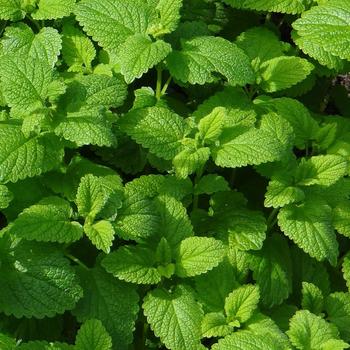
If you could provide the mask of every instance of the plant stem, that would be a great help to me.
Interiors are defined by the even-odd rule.
[[[64,255],[71,260],[81,267],[86,270],[89,270],[89,268],[79,259],[71,254],[67,252],[65,252]]]
[[[277,222],[277,215],[279,211],[279,208],[274,208],[270,214],[267,220],[267,230],[268,232],[274,227]]]
[[[157,78],[156,93],[156,97],[158,101],[159,101],[162,95],[162,68],[159,66],[157,66]]]
[[[28,15],[26,15],[26,18],[34,25],[38,32],[40,32],[41,28],[39,23],[35,20],[33,19]]]
[[[196,173],[196,174],[194,182],[195,187],[199,182],[204,172],[204,170],[205,166],[202,166]],[[193,210],[198,209],[198,195],[194,195],[193,198]]]
[[[166,92],[171,82],[172,78],[172,75],[171,77],[170,75],[163,87],[161,91],[161,96],[163,96]]]

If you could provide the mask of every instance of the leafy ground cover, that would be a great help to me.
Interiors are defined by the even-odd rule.
[[[343,0],[0,0],[0,350],[126,350],[159,349],[182,350],[340,350],[350,348],[350,181],[349,177],[350,145],[350,1]]]

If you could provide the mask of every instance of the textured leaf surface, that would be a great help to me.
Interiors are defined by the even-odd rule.
[[[236,43],[239,47],[245,51],[252,61],[252,66],[256,69],[264,62],[276,57],[282,56],[284,48],[282,43],[274,32],[262,27],[254,27],[244,32],[237,37]]]
[[[263,117],[260,128],[253,128],[233,138],[223,142],[221,145],[214,150],[213,158],[218,166],[235,168],[250,165],[255,165],[278,160],[282,157],[285,149],[290,146],[288,126],[278,117],[270,114]]]
[[[350,50],[349,46],[350,38],[350,5],[347,1],[335,0],[313,7],[308,11],[304,12],[301,17],[292,24],[295,30],[294,41],[305,53],[316,59],[322,64],[334,69],[338,63],[337,57],[344,59],[350,60]]]
[[[239,331],[227,336],[223,339],[219,340],[220,341],[211,348],[214,350],[259,350],[263,349],[276,350],[281,350],[284,348],[271,338],[265,335],[258,334],[248,331]]]
[[[21,127],[13,124],[0,124],[0,181],[5,182],[9,181],[14,182],[27,177],[32,177],[52,169],[60,162],[63,157],[63,150],[58,139],[51,134],[47,134],[26,138],[21,131]]]
[[[337,182],[340,178],[344,177],[347,173],[348,167],[348,163],[345,158],[340,156],[334,155],[322,155],[318,156],[314,156],[307,160],[303,159],[300,164],[298,168],[296,176],[296,180],[298,184],[306,186],[313,185],[320,185],[329,186]]]
[[[169,33],[175,30],[180,20],[180,10],[182,6],[183,0],[159,0],[157,5],[157,9],[159,12],[160,16],[161,32]]]
[[[296,145],[301,148],[305,148],[305,142],[313,138],[314,134],[317,130],[318,126],[315,120],[312,118],[310,113],[306,107],[301,103],[297,100],[285,97],[276,99],[269,100],[262,104],[266,106],[266,107],[278,113],[282,118],[286,119],[293,128],[294,133],[296,137]]]
[[[119,57],[121,69],[121,73],[123,74],[127,83],[130,83],[137,78],[139,78],[150,69],[165,59],[171,50],[171,46],[162,40],[158,40],[153,43],[149,36],[140,34],[136,34],[129,37],[120,47],[120,53]]]
[[[4,185],[0,185],[0,209],[3,209],[8,207],[13,198],[13,195],[8,188]]]
[[[156,336],[160,337],[162,341],[169,349],[180,350],[186,349],[191,350],[197,350],[201,349],[200,345],[201,331],[201,323],[203,315],[199,305],[195,300],[190,290],[180,285],[172,294],[164,290],[157,289],[149,293],[146,297],[143,306],[144,312],[150,325]]]
[[[219,73],[225,77],[231,84],[245,85],[254,81],[254,74],[249,59],[242,50],[232,43],[222,38],[208,36],[206,37],[199,37],[185,42],[181,51],[174,51],[167,57],[167,65],[172,76],[183,82],[193,84],[203,84],[215,81],[213,73]]]
[[[161,281],[161,276],[156,267],[154,267],[155,261],[154,253],[151,249],[135,246],[123,246],[116,251],[111,253],[104,258],[102,265],[107,271],[122,280],[129,282],[141,284],[156,284]]]
[[[79,274],[84,292],[84,295],[73,312],[81,323],[90,319],[95,319],[100,320],[112,338],[113,346],[117,347],[122,350],[127,350],[128,346],[132,341],[132,335],[134,328],[134,324],[138,310],[138,296],[133,286],[124,282],[120,281],[100,268],[96,268],[91,270],[79,270]]]
[[[329,341],[338,339],[338,332],[337,328],[320,317],[313,314],[306,310],[297,311],[290,321],[290,328],[287,333],[293,345],[298,349],[309,349],[311,350],[322,349],[325,344]],[[346,344],[343,342],[344,346]]]
[[[199,237],[190,237],[182,241],[176,254],[176,273],[181,277],[189,277],[201,274],[217,266],[224,258],[226,251],[224,244],[220,241],[213,239],[215,238]]]
[[[0,274],[2,283],[2,287],[0,291],[0,307],[1,311],[8,315],[13,315],[18,318],[23,317],[31,317],[42,318],[46,316],[51,317],[57,314],[61,314],[68,310],[73,309],[76,303],[82,295],[82,290],[74,273],[67,260],[63,258],[59,252],[48,245],[36,243],[15,240],[11,243],[7,237],[3,237],[0,242],[0,247],[2,264],[0,268]]]
[[[340,233],[347,237],[350,237],[350,203],[349,201],[345,201],[343,202],[342,202],[334,209],[333,214],[333,224],[336,230]]]
[[[295,186],[290,183],[289,179],[284,179],[281,175],[281,177],[272,178],[268,185],[267,190],[265,197],[264,205],[267,207],[272,207],[276,208],[285,206],[292,203],[296,203],[302,201],[305,197],[303,190]]]
[[[61,49],[61,37],[56,29],[49,27],[42,28],[38,34],[34,34],[30,27],[22,23],[20,23],[15,26],[7,27],[2,40],[2,52],[8,55],[14,55],[18,57],[29,56],[36,60],[46,62],[53,67],[56,62]]]
[[[67,243],[75,241],[81,238],[83,233],[82,227],[78,222],[70,221],[73,212],[68,202],[58,197],[47,197],[36,204],[24,210],[13,223],[10,228],[10,233],[14,234],[21,238],[38,241]]]
[[[145,35],[155,17],[154,9],[146,2],[142,0],[119,0],[115,1],[109,0],[83,0],[77,6],[75,12],[78,20],[86,32],[103,47],[111,52],[115,52],[122,43],[130,36],[137,33]]]
[[[225,0],[226,3],[232,6],[237,8],[250,9],[261,11],[279,12],[284,13],[289,13],[294,14],[303,12],[305,9],[305,1],[301,0],[282,0],[278,1],[272,0]]]
[[[274,92],[285,89],[289,88],[294,85],[304,80],[310,74],[314,67],[314,66],[305,59],[297,57],[289,57],[284,56],[280,57],[273,58],[265,62],[261,66],[261,73],[262,81],[260,85],[262,89],[268,92]]]
[[[79,29],[70,25],[66,25],[63,29],[62,44],[62,54],[64,59],[66,63],[70,66],[69,71],[77,72],[81,71],[85,68],[91,71],[91,66],[92,62],[95,57],[96,53],[94,46],[90,39]]]
[[[48,97],[49,90],[49,86],[52,81],[52,69],[48,62],[37,60],[31,57],[23,57],[3,56],[0,60],[0,76],[2,84],[2,92],[9,106],[20,109],[29,110],[44,107],[46,98]]]
[[[190,175],[194,173],[198,170],[202,168],[209,159],[210,155],[210,149],[207,147],[202,147],[197,149],[187,148],[182,151],[175,156],[173,160],[173,163],[175,170],[176,175],[180,178],[186,178]]]
[[[253,259],[250,259],[250,264],[253,271],[253,277],[259,286],[262,303],[268,306],[279,305],[286,299],[287,299],[292,289],[291,270],[291,259],[287,242],[280,236],[275,235],[266,240],[262,250],[253,254]]]
[[[21,0],[0,0],[0,18],[4,20],[13,20],[13,21],[22,19],[25,14],[23,10],[22,12],[21,5]]]
[[[121,119],[120,123],[121,129],[134,139],[138,143],[144,147],[149,148],[151,152],[164,159],[172,159],[178,152],[181,148],[180,140],[183,138],[185,131],[185,125],[183,119],[172,111],[162,107],[153,107],[145,109],[138,109],[131,112]]]
[[[240,325],[241,324],[249,320],[253,313],[256,309],[260,298],[259,290],[258,287],[251,285],[245,285],[236,289],[227,296],[225,303],[225,309],[228,320],[230,322],[238,321]]]
[[[114,239],[114,230],[113,226],[111,222],[106,220],[102,220],[92,224],[84,224],[84,230],[86,234],[93,244],[99,249],[103,250],[107,255],[110,251],[110,248]]]
[[[82,325],[77,334],[76,339],[75,346],[76,350],[112,350],[112,342],[111,338],[104,327],[102,323],[98,320],[93,319],[87,321]]]
[[[111,146],[114,144],[115,140],[113,133],[112,133],[110,124],[103,112],[102,113],[96,110],[86,109],[78,112],[68,113],[67,115],[59,124],[55,129],[56,134],[63,137],[68,140],[74,142],[79,146],[87,145],[91,144],[101,146]]]
[[[336,264],[338,253],[338,245],[332,225],[331,208],[327,205],[316,203],[309,203],[299,206],[292,205],[282,208],[278,215],[278,223],[282,231],[307,253],[313,257],[320,261],[321,261],[327,258],[332,265]]]
[[[33,18],[39,20],[52,19],[56,19],[65,17],[70,15],[74,8],[75,0],[62,0],[58,1],[54,0],[38,0],[38,9],[33,12],[32,15]]]
[[[320,314],[323,309],[324,302],[323,297],[322,291],[315,285],[313,283],[303,282],[302,283],[302,308],[308,310],[312,313],[316,314],[316,315]]]
[[[223,337],[231,333],[233,327],[232,327],[227,324],[226,317],[221,313],[216,312],[218,313],[212,312],[214,313],[209,313],[204,316],[202,323],[202,336],[207,338],[214,337]]]
[[[347,341],[350,341],[350,293],[336,292],[331,294],[326,298],[325,303],[325,309],[327,313],[328,317],[327,317],[330,322],[337,326],[341,336],[341,338]]]
[[[85,217],[90,216],[93,218],[100,212],[105,205],[107,201],[108,197],[102,186],[102,180],[96,176],[89,174],[82,178],[78,188],[77,194],[76,201],[80,215]]]

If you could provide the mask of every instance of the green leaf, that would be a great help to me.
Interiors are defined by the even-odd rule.
[[[177,27],[181,17],[180,12],[182,6],[183,0],[159,0],[157,7],[158,12],[159,10],[160,20],[160,33],[169,33],[175,30]]]
[[[333,266],[336,264],[338,253],[338,245],[332,224],[332,210],[328,205],[316,202],[314,203],[306,203],[300,206],[292,205],[287,206],[281,209],[278,215],[278,224],[283,232],[308,254],[320,261],[327,259]]]
[[[230,189],[228,182],[221,176],[213,174],[210,174],[203,176],[196,185],[194,191],[195,195],[206,194],[212,194],[216,192],[227,191],[231,190]]]
[[[242,33],[238,36],[236,40],[236,44],[242,49],[243,49],[252,61],[253,68],[257,70],[262,63],[276,57],[282,56],[285,49],[283,43],[279,39],[275,33],[263,27],[253,27]]]
[[[47,242],[52,242],[69,243],[79,240],[83,234],[82,226],[77,221],[69,221],[73,214],[73,211],[68,202],[58,197],[46,197],[36,204],[24,210],[12,224],[9,229],[9,233],[28,240],[33,240]]]
[[[307,309],[308,310],[314,314],[318,315],[322,312],[324,304],[323,295],[321,290],[315,285],[311,283],[306,282],[302,282],[302,300],[301,304],[303,309]]]
[[[155,202],[157,210],[160,216],[158,231],[162,237],[166,238],[171,247],[176,247],[182,242],[189,237],[193,236],[193,228],[190,219],[184,206],[180,201],[167,194],[162,194],[156,198]]]
[[[199,135],[201,139],[203,144],[207,144],[214,143],[218,139],[222,132],[224,126],[224,122],[226,117],[226,112],[225,108],[220,107],[216,107],[210,114],[200,120],[198,125]]]
[[[0,0],[0,18],[4,20],[18,21],[24,18],[25,14],[21,7],[21,0]]]
[[[92,319],[100,320],[112,338],[113,346],[122,350],[127,350],[128,346],[132,341],[135,321],[137,317],[138,309],[138,302],[139,298],[134,286],[126,283],[117,279],[100,268],[96,268],[89,270],[80,269],[79,274],[84,292],[83,298],[78,302],[77,306],[73,311],[79,322],[83,322]]]
[[[261,251],[253,252],[250,261],[250,266],[253,271],[253,277],[256,281],[260,291],[262,303],[269,307],[281,304],[286,299],[287,299],[292,290],[292,282],[291,275],[292,271],[291,264],[291,259],[288,245],[285,239],[277,235],[273,235],[265,241],[264,245]]]
[[[77,350],[112,350],[112,340],[100,320],[92,319],[85,322],[81,327],[78,332],[76,337],[75,348]]]
[[[125,79],[128,84],[132,83],[135,79],[139,78],[150,69],[165,59],[171,51],[171,46],[162,40],[158,40],[153,43],[151,39],[148,35],[136,34],[135,35],[128,37],[124,43],[120,47],[119,61],[121,73],[124,75]]]
[[[182,44],[182,51],[174,51],[167,57],[167,66],[172,76],[184,83],[197,84],[203,84],[212,82],[216,79],[214,73],[219,73],[225,77],[231,85],[245,85],[248,83],[253,83],[255,79],[254,74],[249,59],[242,50],[234,44],[223,38],[210,36],[205,36],[186,41]]]
[[[4,54],[19,57],[23,57],[28,56],[38,61],[42,60],[50,66],[53,67],[57,61],[61,48],[61,37],[56,29],[49,27],[45,27],[40,30],[38,34],[35,34],[29,26],[23,23],[20,23],[6,28],[2,41],[2,46],[1,50]]]
[[[311,73],[314,68],[314,66],[305,59],[297,57],[292,57],[282,56],[280,57],[276,57],[264,62],[260,67],[260,71],[262,79],[261,83],[259,84],[263,90],[270,93],[289,88],[294,85],[304,80]]]
[[[146,247],[136,246],[121,246],[118,250],[107,255],[102,262],[102,266],[110,273],[122,280],[129,282],[140,284],[155,284],[159,283],[161,279],[161,275],[155,266],[155,258],[154,251]]]
[[[348,43],[350,35],[350,3],[339,0],[333,0],[319,6],[315,6],[302,14],[301,18],[297,19],[292,25],[295,31],[293,38],[295,42],[302,50],[305,53],[319,61],[323,65],[325,65],[330,68],[335,68],[339,66],[339,58],[350,60],[350,49]]]
[[[217,148],[214,151],[213,157],[215,161],[216,165],[223,167],[232,167],[230,168],[240,167],[248,165],[256,165],[281,159],[285,152],[286,148],[290,148],[289,134],[288,127],[278,116],[269,114],[263,117],[261,127],[259,128],[253,128],[245,132],[230,140],[224,142]],[[280,139],[280,137],[287,138],[286,140]]]
[[[77,72],[82,72],[91,70],[91,65],[96,55],[96,51],[93,44],[89,38],[79,29],[71,25],[68,24],[63,27],[62,46],[62,52],[63,58],[69,67],[68,71]]]
[[[212,350],[259,350],[263,349],[276,350],[282,350],[286,348],[282,346],[273,338],[267,335],[258,334],[254,334],[253,332],[244,330],[246,331],[239,331],[227,336],[223,339],[219,340],[219,342],[213,345]]]
[[[326,298],[325,303],[325,310],[327,313],[327,318],[332,324],[336,325],[340,333],[341,338],[346,341],[350,341],[350,293],[336,292],[331,294]]]
[[[204,312],[221,312],[224,308],[225,300],[228,294],[238,285],[236,281],[234,267],[229,261],[229,260],[225,258],[222,263],[205,274],[200,275],[195,277],[195,281],[196,289],[199,301],[203,306]]]
[[[99,249],[103,250],[104,252],[108,254],[112,245],[114,238],[114,234],[115,234],[113,226],[111,222],[106,220],[102,220],[92,224],[88,222],[84,224],[84,231],[93,244]]]
[[[338,232],[347,237],[350,237],[350,202],[348,201],[344,201],[340,203],[339,203],[335,209],[334,207],[333,216],[333,223],[334,227]]]
[[[292,14],[302,13],[306,9],[305,6],[306,2],[303,0],[282,0],[277,2],[273,0],[225,0],[226,3],[236,8],[256,10],[261,11],[276,12]]]
[[[69,15],[73,12],[75,4],[75,0],[62,0],[58,1],[54,0],[39,0],[37,5],[38,9],[31,14],[33,18],[37,20],[56,19],[62,18]]]
[[[0,182],[15,182],[29,177],[33,177],[50,170],[57,166],[61,161],[64,154],[62,146],[59,140],[52,134],[44,134],[27,138],[21,131],[21,127],[14,124],[5,124],[0,122]]]
[[[201,169],[209,159],[210,155],[210,151],[209,147],[193,148],[188,147],[182,151],[175,156],[173,160],[173,164],[175,171],[176,175],[180,178],[186,178],[190,175]]]
[[[82,177],[79,185],[76,198],[76,203],[78,207],[78,213],[84,217],[90,217],[94,219],[98,213],[102,210],[106,203],[108,199],[108,195],[104,190],[102,184],[102,179],[93,175],[89,174]]]
[[[347,287],[350,292],[350,258],[347,256],[345,256],[344,259],[342,266],[342,270],[344,279],[345,279]]]
[[[111,129],[111,126],[105,113],[95,109],[86,109],[76,112],[68,113],[58,125],[55,129],[56,134],[63,137],[67,140],[74,142],[79,146],[88,145],[90,144],[100,146],[112,146],[115,142],[115,137]]]
[[[290,327],[287,333],[292,343],[296,348],[301,350],[306,349],[314,350],[323,349],[327,342],[331,340],[335,340],[339,339],[338,332],[337,328],[320,317],[313,314],[306,310],[300,310],[302,311],[297,311],[290,321]],[[347,348],[346,344],[343,343],[345,346],[339,349]]]
[[[79,78],[79,83],[82,84],[78,87],[83,89],[82,94],[84,95],[83,99],[83,103],[90,107],[103,106],[107,108],[114,107],[118,107],[122,106],[128,94],[127,90],[127,86],[124,81],[121,75],[110,77],[104,75],[90,74],[92,75],[83,76]],[[73,95],[73,99],[76,100],[76,96]]]
[[[141,0],[118,0],[114,1],[108,0],[83,0],[77,4],[75,11],[76,16],[80,24],[89,35],[105,49],[111,52],[116,52],[121,44],[130,36],[137,34],[146,34],[156,17],[155,9],[145,1]]]
[[[293,185],[288,177],[284,178],[283,176],[277,176],[272,178],[268,185],[264,203],[265,207],[271,207],[275,208],[282,207],[286,205],[299,202],[305,199],[305,195],[303,190]]]
[[[227,233],[228,235],[229,246],[234,247],[240,250],[260,250],[266,237],[266,231],[267,229],[266,220],[262,213],[257,211],[252,211],[245,209],[238,209],[231,213],[223,214],[220,219],[220,214],[217,216],[216,231],[223,234]]]
[[[196,350],[203,349],[200,347],[201,331],[201,324],[203,316],[200,306],[196,302],[191,290],[179,284],[173,293],[160,289],[156,289],[148,293],[144,300],[143,307],[145,316],[156,336],[160,338],[167,348],[175,350]]]
[[[10,203],[13,199],[13,195],[9,189],[4,185],[0,185],[0,209],[4,209],[8,207]]]
[[[222,313],[216,312],[212,312],[214,313],[209,313],[204,316],[202,323],[202,336],[207,338],[216,337],[223,337],[230,334],[232,332],[233,328],[227,324],[226,318]]]
[[[281,347],[283,349],[290,349],[290,343],[285,333],[281,331],[281,330],[272,319],[259,312],[255,312],[245,324],[245,329],[249,330],[256,335],[270,338],[273,342],[273,344],[277,344],[277,347]],[[293,309],[294,312],[292,314],[296,311]]]
[[[182,118],[168,109],[161,107],[152,107],[150,108],[134,110],[129,113],[118,122],[122,130],[144,147],[149,149],[153,153],[158,156],[165,159],[170,160],[180,151],[182,147],[180,142],[184,136],[186,128],[185,124]]]
[[[46,316],[51,317],[57,314],[63,314],[66,310],[70,310],[74,308],[76,303],[82,296],[82,290],[78,283],[77,279],[67,260],[63,258],[60,252],[50,245],[9,239],[7,234],[0,241],[1,264],[0,271],[0,277],[2,282],[2,286],[0,290],[0,310],[7,315],[13,315],[18,318],[25,317],[29,318],[31,317],[42,318]]]
[[[226,86],[222,91],[218,92],[202,103],[193,114],[195,118],[196,122],[198,122],[203,118],[212,113],[215,108],[225,108],[227,116],[225,126],[233,126],[243,125],[248,127],[253,126],[256,120],[256,114],[254,110],[254,106],[243,90],[236,87]]]
[[[296,175],[296,184],[306,186],[315,185],[321,185],[328,186],[332,185],[347,174],[348,168],[348,162],[344,157],[335,155],[321,155],[319,156],[314,156],[308,159],[303,158],[300,163],[297,170]]]
[[[222,242],[213,238],[203,237],[189,237],[182,241],[175,255],[176,265],[176,274],[181,277],[189,277],[201,274],[206,272],[217,266],[223,259],[226,253],[226,248]]]
[[[51,67],[47,61],[39,60],[32,57],[18,57],[10,55],[12,56],[2,56],[0,59],[0,76],[2,84],[2,92],[8,105],[13,108],[20,109],[28,112],[45,106],[45,101],[49,95],[49,90],[50,84],[53,80]]]
[[[265,107],[277,113],[283,118],[289,122],[293,129],[296,137],[296,144],[299,148],[304,149],[306,141],[310,140],[314,138],[314,134],[317,132],[318,126],[317,122],[312,118],[310,113],[304,105],[298,101],[290,98],[283,97],[276,99],[270,99],[263,101],[256,100],[255,103],[258,103],[258,107],[259,106]]]
[[[142,176],[126,184],[125,189],[125,199],[122,207],[115,224],[116,233],[125,239],[129,239],[138,240],[142,238],[151,236],[157,233],[160,226],[160,219],[156,205],[152,198],[156,196],[159,189],[164,178],[161,176],[152,175],[150,176]]]
[[[249,320],[249,319],[253,314],[256,309],[259,302],[260,297],[259,288],[256,286],[247,284],[240,287],[236,289],[227,296],[225,303],[225,310],[227,317],[228,322],[233,323],[231,324],[239,326]]]

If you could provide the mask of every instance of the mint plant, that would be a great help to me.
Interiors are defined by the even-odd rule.
[[[340,350],[350,348],[350,123],[349,114],[350,2],[343,0],[0,0],[0,350],[140,350],[145,349],[210,350]]]

